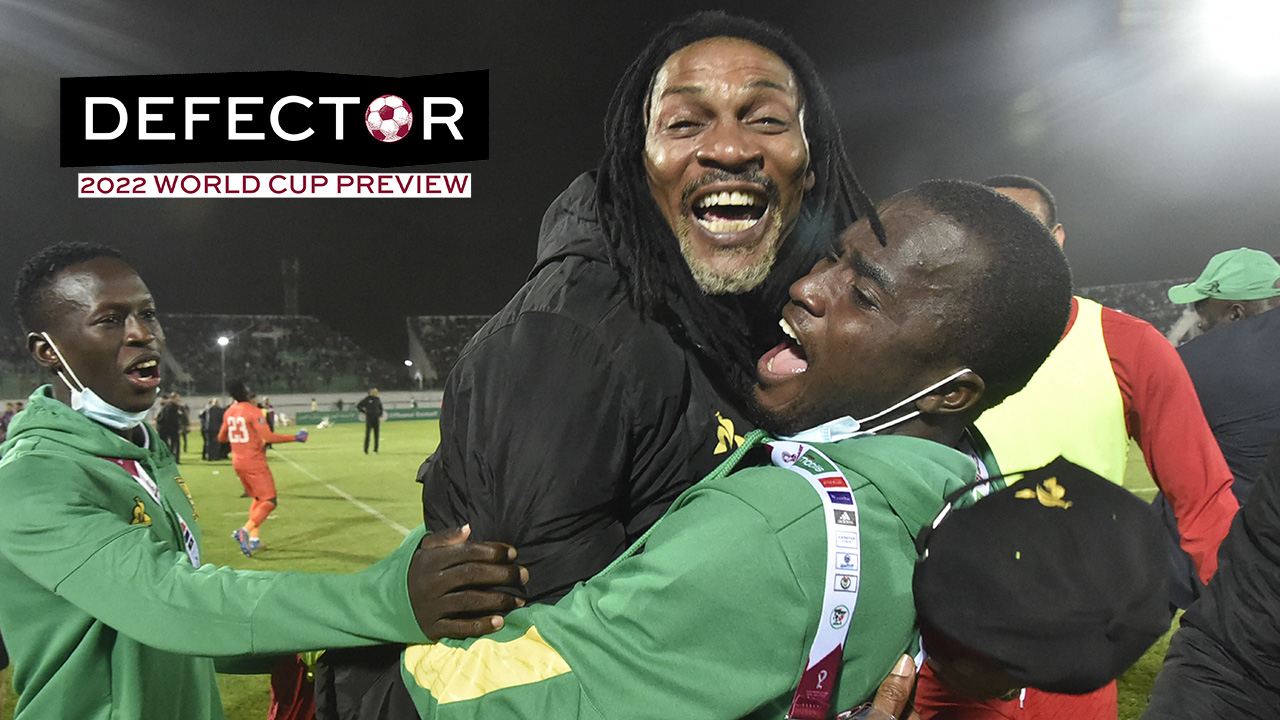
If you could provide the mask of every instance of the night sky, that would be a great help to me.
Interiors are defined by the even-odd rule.
[[[580,3],[84,2],[0,0],[0,216],[4,217],[0,282],[8,293],[21,261],[46,244],[66,239],[100,241],[122,249],[152,288],[162,312],[282,313],[281,259],[301,259],[300,312],[316,316],[388,361],[406,357],[405,315],[493,313],[517,290],[533,261],[538,223],[544,208],[574,177],[599,159],[603,115],[616,81],[652,32],[704,4],[666,2]],[[733,11],[778,25],[811,54],[831,93],[857,173],[875,200],[933,177],[981,178],[1010,171],[1038,177],[1056,193],[1077,285],[1092,285],[1195,275],[1213,253],[1243,245],[1280,253],[1280,76],[1244,77],[1216,65],[1200,40],[1205,23],[1191,19],[1195,1],[874,0],[832,3],[735,2]],[[472,172],[471,200],[76,199],[76,174],[100,168],[59,168],[58,81],[60,77],[280,70],[407,76],[479,69],[490,70],[490,160],[400,169]],[[284,162],[141,167],[166,172],[360,171],[358,167]]]

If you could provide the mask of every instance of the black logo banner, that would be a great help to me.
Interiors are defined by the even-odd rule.
[[[294,71],[62,78],[61,83],[61,166],[68,167],[277,160],[293,160],[385,168],[488,159],[488,70],[452,73],[397,78]]]

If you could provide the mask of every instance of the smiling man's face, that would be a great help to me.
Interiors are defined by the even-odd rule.
[[[768,275],[780,245],[796,222],[804,192],[813,186],[814,176],[809,170],[809,150],[803,130],[801,91],[789,66],[775,54],[746,40],[721,37],[699,41],[672,54],[656,75],[648,104],[644,158],[652,196],[680,242],[682,253],[700,287],[709,294],[742,293],[759,285]]]
[[[135,271],[122,261],[109,257],[98,257],[66,268],[55,277],[47,292],[49,322],[46,329],[66,363],[82,383],[111,405],[129,412],[139,412],[148,409],[154,403],[160,381],[159,361],[164,345],[164,337],[149,290]],[[37,338],[32,341],[38,349],[43,341]]]
[[[793,434],[841,416],[865,417],[884,409],[957,371],[962,365],[942,348],[951,316],[950,304],[962,302],[966,288],[985,262],[985,251],[966,241],[964,235],[946,219],[907,199],[888,203],[880,213],[889,243],[882,247],[865,218],[849,227],[841,236],[842,252],[817,264],[809,274],[791,286],[791,301],[783,310],[784,330],[795,339],[780,344],[761,358],[757,368],[756,404],[769,420],[769,430],[782,435]]]

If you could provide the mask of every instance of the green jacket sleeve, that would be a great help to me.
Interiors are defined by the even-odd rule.
[[[408,597],[406,578],[409,559],[424,533],[419,528],[395,552],[362,572],[349,575],[244,571],[207,565],[194,569],[185,554],[105,505],[97,479],[63,456],[31,453],[21,463],[22,474],[39,482],[4,482],[0,500],[10,506],[0,519],[0,541],[7,559],[28,578],[124,634],[144,644],[176,653],[210,656],[276,653],[324,647],[341,647],[390,642],[421,642],[426,640],[414,618]],[[169,522],[168,517],[155,517],[152,522]]]
[[[407,649],[402,673],[424,718],[621,718],[656,717],[739,718],[796,686],[821,599],[808,597],[797,581],[775,528],[756,510],[735,497],[715,491],[697,491],[655,529],[644,550],[578,587],[555,606],[533,606],[511,613],[502,631],[479,641],[449,641]]]
[[[819,624],[826,583],[829,578],[825,515],[816,492],[791,472],[765,467],[740,470],[724,481],[707,480],[683,496],[654,528],[642,549],[577,587],[555,606],[532,606],[509,614],[503,630],[481,639],[412,646],[405,651],[401,674],[423,717],[447,720],[520,718],[699,719],[779,718],[785,714]],[[846,709],[865,701],[916,637],[910,582],[916,552],[905,522],[879,488],[856,476],[849,476],[859,505],[862,575],[832,709]],[[886,473],[894,485],[911,479]],[[936,489],[926,494],[940,504]]]

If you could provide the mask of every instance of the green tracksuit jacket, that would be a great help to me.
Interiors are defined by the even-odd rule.
[[[722,467],[683,494],[655,526],[639,551],[628,554],[551,606],[531,606],[511,613],[503,630],[481,639],[412,646],[403,653],[402,676],[423,718],[520,718],[697,719],[782,718],[788,709],[818,625],[828,573],[824,513],[816,491],[798,474],[772,466],[736,467],[760,460],[758,431]],[[947,494],[974,479],[976,467],[967,456],[943,445],[910,437],[883,436],[814,445],[840,465],[853,489],[860,512],[862,575],[832,713],[864,702],[916,638],[911,587],[917,530],[934,520]]]
[[[0,630],[12,658],[17,718],[132,719],[202,720],[223,718],[212,657],[278,653],[313,648],[363,645],[383,641],[425,641],[409,605],[406,583],[407,564],[423,533],[415,531],[395,553],[359,574],[338,575],[238,571],[207,565],[195,569],[182,545],[179,515],[200,539],[193,507],[177,479],[177,464],[149,427],[149,449],[140,448],[49,396],[48,386],[39,389],[11,426],[0,460]],[[156,482],[164,508],[120,466],[104,457],[137,461]]]

